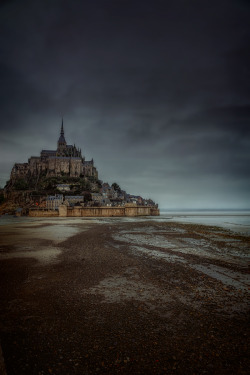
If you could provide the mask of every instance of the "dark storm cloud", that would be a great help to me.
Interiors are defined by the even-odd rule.
[[[197,185],[200,198],[213,188],[219,195],[214,194],[215,206],[221,199],[223,188],[228,199],[233,196],[233,190],[227,186],[235,186],[235,195],[239,196],[238,205],[250,205],[250,199],[245,192],[249,182],[249,143],[250,55],[249,48],[250,32],[249,21],[250,9],[247,2],[222,0],[206,2],[196,1],[132,1],[126,0],[86,1],[39,1],[7,1],[0,4],[0,62],[1,150],[16,149],[6,159],[6,150],[1,158],[1,169],[6,177],[15,161],[25,161],[32,154],[38,154],[41,148],[55,148],[61,118],[64,114],[66,138],[69,143],[75,142],[84,149],[88,157],[95,157],[102,179],[115,180],[132,192],[151,194],[163,204],[170,204],[163,194],[179,199],[184,184],[182,205],[186,194],[195,200],[197,196]]]
[[[30,113],[34,113],[38,111],[44,110],[48,109],[49,101],[46,95],[35,87],[31,83],[27,82],[24,76],[15,70],[3,64],[0,64],[0,77],[1,83],[3,88],[0,93],[1,109],[2,119],[6,120],[14,125],[14,126],[8,127],[8,132],[15,131],[15,124],[17,125],[19,121],[22,116],[26,116]]]

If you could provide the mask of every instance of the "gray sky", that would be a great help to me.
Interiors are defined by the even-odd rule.
[[[129,193],[150,197],[159,203],[161,208],[250,208],[250,6],[248,1],[220,0],[201,1],[197,0],[150,0],[96,0],[83,1],[49,0],[15,1],[8,0],[0,2],[0,106],[1,110],[0,169],[0,183],[3,187],[15,162],[26,162],[31,155],[39,155],[42,148],[55,150],[63,115],[66,141],[81,148],[88,161],[93,157],[101,179],[111,183],[115,181]]]

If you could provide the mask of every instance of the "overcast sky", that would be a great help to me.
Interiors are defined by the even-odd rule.
[[[1,110],[0,127],[0,183],[3,187],[15,162],[26,162],[30,156],[39,156],[41,149],[55,149],[63,115],[66,141],[81,148],[88,161],[93,157],[101,179],[111,183],[115,181],[129,193],[150,197],[160,204],[160,208],[250,208],[250,6],[250,2],[241,0],[163,0],[85,0],[21,0],[13,1],[0,1],[0,106]]]

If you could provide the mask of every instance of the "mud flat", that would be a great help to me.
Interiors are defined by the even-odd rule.
[[[31,374],[35,375],[52,374],[205,374],[247,374],[249,370],[249,260],[250,237],[216,227],[150,220],[94,219],[44,219],[10,223],[0,226],[0,302],[1,324],[0,328],[2,351],[7,374]]]

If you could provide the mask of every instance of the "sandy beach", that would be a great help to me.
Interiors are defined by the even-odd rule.
[[[0,283],[1,345],[7,375],[84,374],[246,374],[249,370],[249,260],[250,236],[211,226],[152,220],[92,219],[37,219],[18,221],[0,226]]]

